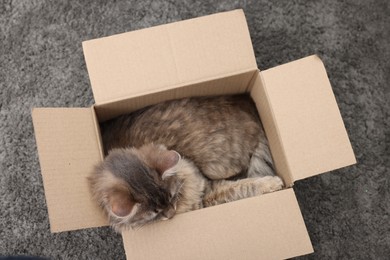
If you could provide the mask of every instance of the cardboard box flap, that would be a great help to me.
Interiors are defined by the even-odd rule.
[[[290,174],[293,180],[297,180],[312,176],[356,163],[355,157],[344,125],[323,63],[317,56],[310,56],[305,58],[266,70],[260,73],[276,130]]]
[[[122,99],[163,90],[167,88],[177,87],[215,78],[244,72],[257,69],[256,62],[245,17],[242,10],[231,11],[173,23],[107,37],[83,42],[83,48],[88,71],[96,104]]]
[[[102,160],[102,156],[97,134],[97,129],[95,125],[94,111],[90,108],[37,108],[32,111],[33,121],[46,198],[49,216],[51,231],[56,232],[66,231],[84,228],[101,226],[107,224],[106,218],[98,207],[91,199],[86,177],[90,174],[94,164]]]
[[[284,259],[305,254],[312,253],[313,249],[292,188],[268,194],[178,215],[170,220],[143,227],[137,230],[130,230],[122,233],[127,259],[190,259],[268,259]]]

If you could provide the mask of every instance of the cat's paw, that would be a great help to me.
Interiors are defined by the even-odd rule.
[[[281,178],[277,176],[264,176],[266,177],[262,177],[258,178],[258,183],[260,184],[260,188],[263,194],[264,193],[268,193],[280,190],[284,187],[284,184]]]

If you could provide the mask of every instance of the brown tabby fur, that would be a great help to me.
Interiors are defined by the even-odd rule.
[[[94,197],[109,215],[111,224],[118,232],[129,226],[138,227],[153,221],[171,218],[175,214],[275,191],[283,188],[283,181],[273,173],[272,161],[265,136],[253,102],[249,96],[243,95],[230,96],[191,98],[169,101],[145,108],[128,115],[121,116],[102,125],[102,135],[104,146],[108,155],[104,161],[96,167],[89,179]],[[245,179],[225,180],[232,177],[249,177]]]

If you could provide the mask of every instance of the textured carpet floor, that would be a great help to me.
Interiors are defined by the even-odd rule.
[[[32,107],[48,106],[85,107],[94,104],[81,46],[81,41],[237,8],[243,8],[246,14],[259,68],[265,69],[315,53],[319,54],[325,63],[338,103],[358,161],[357,165],[297,182],[294,188],[316,253],[299,259],[389,259],[390,249],[389,140],[390,116],[389,95],[390,67],[389,43],[390,11],[388,1],[272,1],[181,1],[177,3],[170,1],[71,1],[61,1],[25,0],[13,1],[1,0],[0,5],[0,216],[0,255],[15,254],[26,254],[50,257],[54,259],[125,259],[121,238],[108,228],[91,229],[57,234],[50,233],[46,206],[30,112]]]

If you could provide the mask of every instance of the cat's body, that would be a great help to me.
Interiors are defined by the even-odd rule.
[[[249,96],[232,96],[193,98],[170,101],[158,104],[108,122],[102,128],[103,143],[108,155],[103,163],[97,166],[90,180],[94,197],[108,213],[111,223],[117,231],[129,226],[140,226],[159,219],[170,218],[175,214],[257,195],[281,189],[284,184],[279,177],[273,176],[272,161],[264,134],[255,106]],[[235,180],[225,180],[237,176],[244,176],[250,178]]]
[[[211,179],[222,179],[246,173],[250,164],[251,157],[257,147],[262,154],[261,158],[264,164],[257,168],[257,173],[261,172],[265,175],[272,174],[272,160],[268,148],[266,139],[254,103],[248,95],[236,95],[233,96],[189,98],[165,102],[137,111],[130,116],[126,115],[105,123],[102,129],[102,135],[104,146],[107,151],[120,147],[140,147],[147,143],[163,144],[170,150],[176,150],[184,157],[193,161],[202,173]]]

